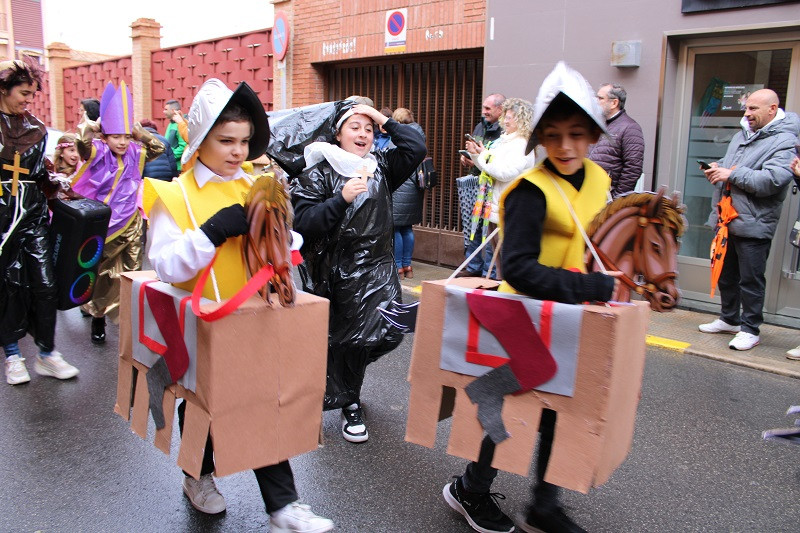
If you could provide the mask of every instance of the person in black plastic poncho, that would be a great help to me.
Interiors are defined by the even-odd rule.
[[[330,300],[330,310],[327,385],[324,408],[328,410],[342,408],[342,434],[350,442],[366,442],[368,435],[361,407],[360,392],[367,364],[397,347],[402,339],[402,334],[388,325],[377,310],[401,299],[399,282],[393,257],[393,227],[391,194],[409,177],[425,156],[426,148],[422,136],[411,127],[389,119],[369,105],[342,106],[335,118],[336,143],[314,142],[305,148],[306,169],[293,181],[292,196],[295,212],[294,230],[303,235],[306,242],[303,251],[309,276],[305,289]],[[390,135],[395,148],[380,153],[370,153],[375,130],[381,125]]]
[[[56,321],[57,296],[51,244],[48,233],[48,212],[46,196],[42,188],[53,194],[56,190],[50,182],[44,155],[47,133],[44,125],[26,110],[41,85],[41,76],[37,66],[18,60],[0,61],[0,177],[2,181],[0,199],[0,340],[6,356],[5,371],[7,384],[17,385],[31,380],[20,351],[18,341],[31,331],[39,351],[33,366],[38,374],[63,379],[72,378],[78,374],[78,369],[64,361],[60,353],[54,350],[54,336]]]

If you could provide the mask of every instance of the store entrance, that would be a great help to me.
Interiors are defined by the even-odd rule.
[[[682,51],[685,80],[682,95],[679,89],[677,94],[682,112],[675,187],[682,191],[689,226],[681,242],[680,279],[685,300],[707,305],[711,309],[718,310],[719,297],[710,298],[709,251],[714,229],[709,223],[713,188],[699,169],[698,160],[712,162],[721,158],[734,134],[739,131],[746,97],[755,90],[768,87],[778,94],[783,109],[796,111],[798,102],[798,64],[800,60],[800,43],[794,41],[724,45],[687,44]],[[786,200],[770,254],[767,270],[767,291],[764,309],[766,321],[800,327],[800,257],[796,249],[788,244],[789,231],[797,216],[800,198],[794,186]]]

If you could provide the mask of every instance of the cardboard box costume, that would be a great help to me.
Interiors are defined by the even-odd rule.
[[[611,307],[594,305],[568,306],[583,311],[575,328],[578,339],[573,393],[561,388],[561,394],[536,390],[503,396],[502,424],[510,436],[498,444],[492,467],[523,475],[528,474],[537,438],[538,425],[542,408],[554,409],[558,414],[553,449],[545,481],[583,493],[605,482],[626,457],[631,447],[636,410],[640,394],[646,346],[644,342],[650,309],[646,302]],[[452,328],[446,322],[449,308],[448,291],[496,287],[497,283],[479,279],[453,279],[447,289],[445,281],[424,282],[409,374],[411,388],[406,440],[427,447],[434,447],[438,421],[453,415],[447,453],[476,461],[485,429],[479,420],[479,406],[473,403],[466,389],[477,379],[468,373],[442,369],[447,366],[446,337]],[[482,328],[479,335],[489,340],[474,352],[495,351],[494,357],[508,358],[497,346],[503,344],[503,338],[492,340],[492,333]],[[537,331],[542,337],[542,318],[529,310],[532,321],[538,318]],[[566,355],[554,353],[554,358],[563,365],[569,358],[568,348]],[[548,350],[558,352],[551,339]],[[469,362],[465,352],[470,351],[465,343],[463,360]],[[562,338],[564,331],[553,329]],[[486,373],[493,367],[483,364]],[[548,380],[543,387],[553,386]]]
[[[216,475],[221,476],[273,464],[316,448],[319,440],[326,365],[328,301],[306,293],[298,293],[294,308],[269,306],[260,298],[252,297],[231,314],[215,322],[206,322],[193,315],[187,292],[156,280],[154,271],[123,273],[120,318],[120,352],[116,412],[131,423],[132,431],[146,439],[149,395],[145,376],[157,355],[147,345],[168,344],[154,320],[146,289],[151,288],[168,296],[173,301],[189,361],[182,379],[165,390],[162,405],[166,425],[155,433],[155,446],[169,455],[175,399],[184,398],[188,401],[183,435],[177,460],[178,466],[193,476],[199,476],[206,437],[210,431],[215,453]],[[207,311],[220,305],[204,299],[203,310]]]

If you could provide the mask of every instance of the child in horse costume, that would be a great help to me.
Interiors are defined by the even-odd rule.
[[[189,115],[189,142],[182,156],[184,164],[197,152],[198,157],[193,167],[171,182],[145,179],[144,206],[150,218],[148,257],[161,280],[189,291],[193,290],[200,274],[217,256],[212,273],[212,282],[204,288],[203,297],[217,300],[231,298],[248,280],[242,252],[242,239],[249,229],[243,204],[244,198],[254,181],[242,168],[243,161],[256,159],[265,152],[269,138],[269,125],[262,104],[253,90],[243,81],[234,92],[218,79],[210,79],[204,83],[192,103]],[[290,463],[286,461],[254,470],[270,519],[270,531],[301,532],[324,532],[334,528],[331,521],[316,515],[305,505],[299,503]],[[209,435],[206,443],[200,479],[196,480],[186,475],[183,482],[184,491],[194,507],[202,512],[216,514],[225,510],[225,500],[216,488],[212,475],[214,469],[213,444]],[[179,424],[182,431],[186,401],[178,406]],[[292,245],[298,248],[303,240],[296,233]]]
[[[573,211],[584,228],[605,205],[611,180],[603,169],[586,158],[589,147],[606,131],[603,116],[591,87],[579,73],[559,62],[540,88],[535,104],[532,135],[526,151],[531,152],[538,143],[547,149],[548,159],[522,175],[507,188],[500,200],[500,227],[503,235],[501,259],[504,279],[499,291],[525,294],[535,298],[573,304],[588,301],[608,301],[614,292],[616,273],[586,273],[584,262],[585,244],[571,212]],[[503,513],[490,494],[491,484],[498,471],[491,466],[496,444],[487,435],[482,443],[478,461],[468,465],[464,474],[444,487],[443,494],[448,504],[463,515],[475,530],[486,532],[509,532],[514,530],[514,522]],[[519,526],[523,531],[568,532],[584,531],[565,514],[559,504],[559,487],[544,481],[554,436],[556,412],[545,408],[540,423],[540,438],[532,500],[526,515],[519,518]]]

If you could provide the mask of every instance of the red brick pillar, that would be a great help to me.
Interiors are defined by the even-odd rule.
[[[55,42],[47,46],[46,51],[48,63],[49,83],[49,93],[51,120],[51,124],[62,131],[66,130],[66,123],[64,93],[63,70],[75,63],[71,59],[71,51],[70,47],[63,43]]]
[[[131,36],[132,42],[132,79],[133,85],[132,90],[134,102],[134,114],[135,120],[155,116],[152,107],[152,69],[151,52],[161,49],[160,34],[161,25],[153,19],[145,18],[139,18],[131,24],[132,32]]]

